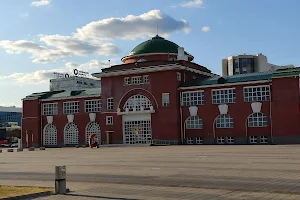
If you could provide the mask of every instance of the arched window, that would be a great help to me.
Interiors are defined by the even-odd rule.
[[[186,121],[186,129],[202,129],[203,127],[203,123],[202,119],[197,116],[190,116]]]
[[[234,125],[233,118],[231,118],[231,116],[227,114],[221,114],[221,116],[220,114],[216,120],[216,128],[233,128]]]
[[[57,145],[57,130],[56,126],[52,124],[49,124],[45,126],[44,131],[44,145]]]
[[[264,127],[268,125],[267,118],[267,116],[262,113],[255,113],[251,114],[248,118],[248,127]]]
[[[149,107],[152,106],[151,102],[146,96],[142,95],[138,94],[140,95],[134,95],[129,98],[126,102],[124,106],[124,110],[125,108],[132,109],[135,107],[136,107],[136,110],[140,110],[141,107],[147,108],[151,108]]]
[[[77,125],[74,123],[70,123],[66,124],[66,125],[64,129],[64,141],[65,145],[74,145],[79,143],[79,131]]]

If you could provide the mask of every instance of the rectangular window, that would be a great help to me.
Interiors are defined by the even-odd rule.
[[[144,75],[143,78],[143,83],[145,84],[149,83],[149,76],[148,75]]]
[[[70,114],[79,113],[79,101],[74,101],[72,102],[64,102],[63,105],[64,114]]]
[[[106,116],[106,125],[113,125],[113,116]]]
[[[233,87],[233,89],[224,89],[216,90],[212,90],[212,103],[214,104],[218,104],[235,103],[236,101],[236,91]]]
[[[187,139],[187,144],[193,144],[193,138],[189,137]]]
[[[86,100],[85,103],[85,112],[101,112],[101,100]]]
[[[268,137],[266,136],[261,136],[260,139],[260,143],[266,144],[267,142],[268,144]]]
[[[113,110],[114,105],[113,98],[107,98],[107,110]]]
[[[220,144],[224,144],[225,142],[225,137],[217,137],[217,143]]]
[[[268,86],[256,86],[254,87],[244,87],[244,101],[247,102],[265,101],[268,101],[270,98],[270,87]]]
[[[169,93],[163,93],[162,96],[162,106],[164,107],[168,107],[169,105]]]
[[[234,144],[234,137],[227,137],[226,140],[227,138],[227,143],[230,144]]]
[[[139,76],[135,76],[137,77],[132,77],[131,80],[131,84],[136,85],[141,84],[142,80],[140,79],[143,77]]]
[[[203,105],[204,103],[204,91],[195,91],[191,92],[183,92],[182,94],[182,98],[181,102],[182,106],[186,106]]]
[[[58,103],[45,103],[47,104],[43,104],[43,115],[45,116],[49,116],[58,115]]]
[[[252,144],[256,144],[257,142],[257,136],[250,136],[249,138],[250,140],[251,145]]]
[[[196,137],[196,144],[203,144],[203,138],[201,137]]]
[[[124,85],[130,85],[130,78],[129,77],[125,77],[124,80]]]
[[[180,81],[181,81],[181,73],[179,72],[177,72],[177,80]]]

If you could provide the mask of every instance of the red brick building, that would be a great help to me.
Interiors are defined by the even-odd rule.
[[[36,93],[30,95],[23,99],[22,142],[24,147],[33,146],[63,146],[86,145],[88,136],[92,133],[97,134],[101,144],[255,144],[277,144],[300,143],[300,121],[299,69],[295,68],[268,72],[245,74],[223,77],[214,74],[207,68],[192,62],[194,57],[176,44],[157,36],[138,45],[129,55],[122,58],[123,64],[107,68],[92,75],[101,79],[101,88],[86,89],[73,91],[65,90]]]

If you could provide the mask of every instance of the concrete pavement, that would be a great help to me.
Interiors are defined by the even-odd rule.
[[[68,186],[75,192],[63,197],[58,196],[48,197],[46,199],[146,199],[277,199],[300,199],[300,146],[290,146],[183,146],[161,147],[135,147],[88,149],[49,149],[43,151],[4,153],[0,154],[0,184],[13,184],[24,185],[26,182],[31,185],[38,184],[44,184],[41,186],[54,186],[54,165],[66,165]]]

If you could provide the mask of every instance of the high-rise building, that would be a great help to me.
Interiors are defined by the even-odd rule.
[[[245,55],[230,56],[226,59],[222,59],[222,75],[225,76],[229,76],[238,74],[242,74],[258,72],[274,71],[278,69],[290,68],[294,67],[293,65],[281,66],[276,65],[268,63],[267,57],[264,55],[260,53],[261,54],[253,55],[249,55],[243,54]]]
[[[8,125],[13,124],[21,126],[22,116],[22,108],[12,107],[4,107],[0,106],[0,128],[1,126],[3,127],[10,126]]]

